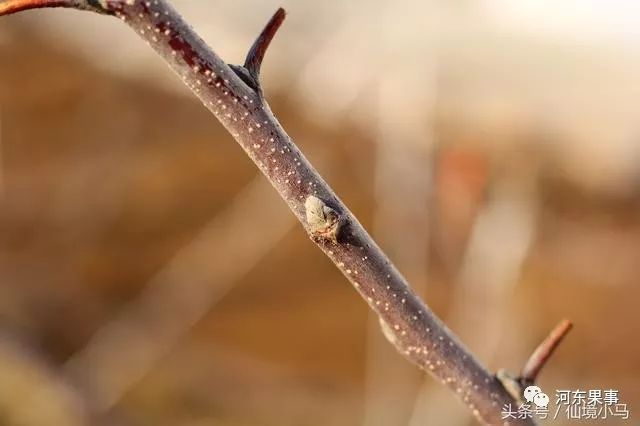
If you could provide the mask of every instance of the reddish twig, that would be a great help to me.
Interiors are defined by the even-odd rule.
[[[519,380],[525,387],[534,383],[541,370],[572,327],[572,323],[568,320],[564,319],[554,328],[540,345],[535,350],[529,358],[522,370],[520,375]]]
[[[44,0],[4,0],[0,2],[0,16],[11,14],[30,9],[45,8],[53,8],[57,7],[70,8],[93,11],[99,13],[107,13],[106,10],[101,7],[98,0]]]
[[[259,79],[261,65],[265,54],[273,38],[285,19],[286,13],[283,8],[279,8],[272,17],[255,41],[248,52],[243,66],[233,65],[229,65],[234,72],[252,89],[262,98],[262,91]]]
[[[310,237],[341,271],[379,317],[386,336],[403,355],[448,387],[481,422],[488,424],[534,424],[532,419],[502,419],[501,407],[517,402],[500,381],[481,365],[412,290],[407,282],[326,182],[307,160],[280,125],[263,97],[258,79],[260,66],[268,45],[284,18],[284,11],[277,12],[249,52],[244,67],[231,67],[207,46],[166,0],[69,0],[52,2],[51,5],[93,10],[118,17],[125,22],[160,55],[202,102],[221,122],[275,188],[301,223]],[[44,7],[41,0],[0,0],[0,14],[36,7]],[[255,211],[256,221],[261,221],[260,212]]]
[[[270,45],[271,41],[282,24],[286,16],[286,12],[283,8],[279,8],[272,17],[263,30],[250,49],[247,55],[244,66],[254,78],[258,82],[261,65],[265,55],[266,51]]]

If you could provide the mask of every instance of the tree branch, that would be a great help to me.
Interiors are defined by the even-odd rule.
[[[277,121],[263,97],[258,79],[260,65],[270,41],[284,18],[283,9],[277,12],[249,52],[244,67],[230,67],[216,55],[165,0],[58,0],[0,0],[0,15],[37,7],[67,7],[89,10],[116,16],[125,22],[159,54],[203,103],[220,121],[276,189],[316,244],[331,259],[380,318],[386,336],[403,355],[450,388],[480,421],[487,424],[534,424],[531,419],[502,419],[501,407],[516,402],[499,380],[483,367],[411,289],[409,285],[348,209],[302,154]],[[260,212],[255,211],[256,221],[261,221]]]
[[[569,320],[564,319],[554,328],[543,342],[537,347],[528,360],[522,370],[519,379],[523,387],[529,386],[534,383],[541,370],[547,362],[564,338],[572,328],[572,324]]]
[[[2,0],[0,3],[0,16],[16,13],[24,10],[42,8],[52,8],[59,7],[93,11],[97,13],[109,14],[103,6],[101,1],[97,0]]]

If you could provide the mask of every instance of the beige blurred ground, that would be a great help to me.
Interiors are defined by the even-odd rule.
[[[0,21],[0,424],[15,425],[395,425],[468,424],[465,410],[391,350],[368,322],[366,306],[330,263],[310,243],[277,196],[218,123],[137,42],[132,34],[103,18],[71,12],[47,11]],[[362,2],[318,6],[315,25],[312,5],[288,4],[291,14],[268,59],[264,74],[271,104],[285,127],[430,304],[492,370],[505,367],[515,372],[552,326],[564,316],[573,320],[576,327],[541,376],[542,389],[618,389],[636,421],[640,404],[640,357],[637,271],[640,264],[640,208],[637,103],[640,86],[638,53],[630,46],[634,33],[620,41],[603,30],[585,34],[561,19],[544,28],[500,2],[420,6],[408,0],[400,6],[374,1],[364,14]],[[179,2],[219,52],[237,61],[273,5],[220,1],[216,8]],[[85,40],[78,35],[95,23],[94,34]]]

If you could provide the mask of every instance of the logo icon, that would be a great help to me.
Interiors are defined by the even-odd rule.
[[[546,408],[549,403],[549,398],[547,394],[543,393],[540,387],[536,386],[528,386],[524,391],[523,395],[526,401],[531,403],[532,402],[539,408]]]

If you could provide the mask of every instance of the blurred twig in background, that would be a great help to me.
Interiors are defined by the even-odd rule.
[[[406,111],[390,109],[390,105],[402,104],[403,93],[400,81],[405,81],[405,68],[402,63],[389,64],[389,72],[399,77],[379,82],[376,97],[378,112],[377,125],[374,131],[376,155],[374,184],[376,209],[373,232],[376,238],[412,284],[417,294],[426,295],[428,278],[429,207],[432,179],[432,157],[433,135],[424,130],[431,128],[434,117],[434,102],[425,102],[420,114],[407,115]],[[373,313],[369,318],[365,404],[365,426],[381,426],[395,424],[407,424],[411,414],[413,401],[423,378],[403,364],[380,334],[378,319]],[[435,56],[425,52],[422,61],[426,62],[420,89],[416,87],[416,92],[424,93],[423,99],[435,99],[437,78]],[[395,46],[381,46],[380,49],[393,50]]]
[[[513,345],[505,329],[518,330],[519,317],[509,304],[520,278],[520,271],[526,259],[535,234],[536,226],[536,184],[538,177],[538,168],[533,159],[512,156],[500,159],[500,163],[488,166],[494,170],[490,179],[480,188],[474,189],[483,193],[485,199],[473,224],[461,267],[455,278],[453,304],[447,316],[448,323],[480,358],[492,363],[505,345]],[[422,409],[426,416],[432,416],[435,410],[445,411],[452,424],[466,424],[468,419],[454,420],[459,412],[455,406],[449,403],[440,390],[423,388],[426,395],[418,398],[418,404],[427,404]],[[440,176],[446,176],[457,171],[449,171]],[[436,418],[428,418],[431,422]]]
[[[33,350],[4,332],[4,329],[0,334],[0,424],[7,425],[38,426],[46,424],[72,426],[90,426],[89,412],[81,394],[69,384],[67,378],[41,357]]]
[[[187,333],[190,328],[211,309],[213,305],[231,289],[238,279],[247,273],[296,223],[281,204],[273,202],[273,195],[268,189],[268,183],[261,178],[253,181],[235,197],[235,201],[203,228],[197,237],[177,253],[151,280],[137,300],[133,302],[114,320],[97,331],[86,347],[67,362],[66,369],[93,398],[97,409],[107,410]],[[259,210],[268,227],[254,222],[253,215]],[[261,239],[253,242],[252,237],[256,233],[261,233]]]

